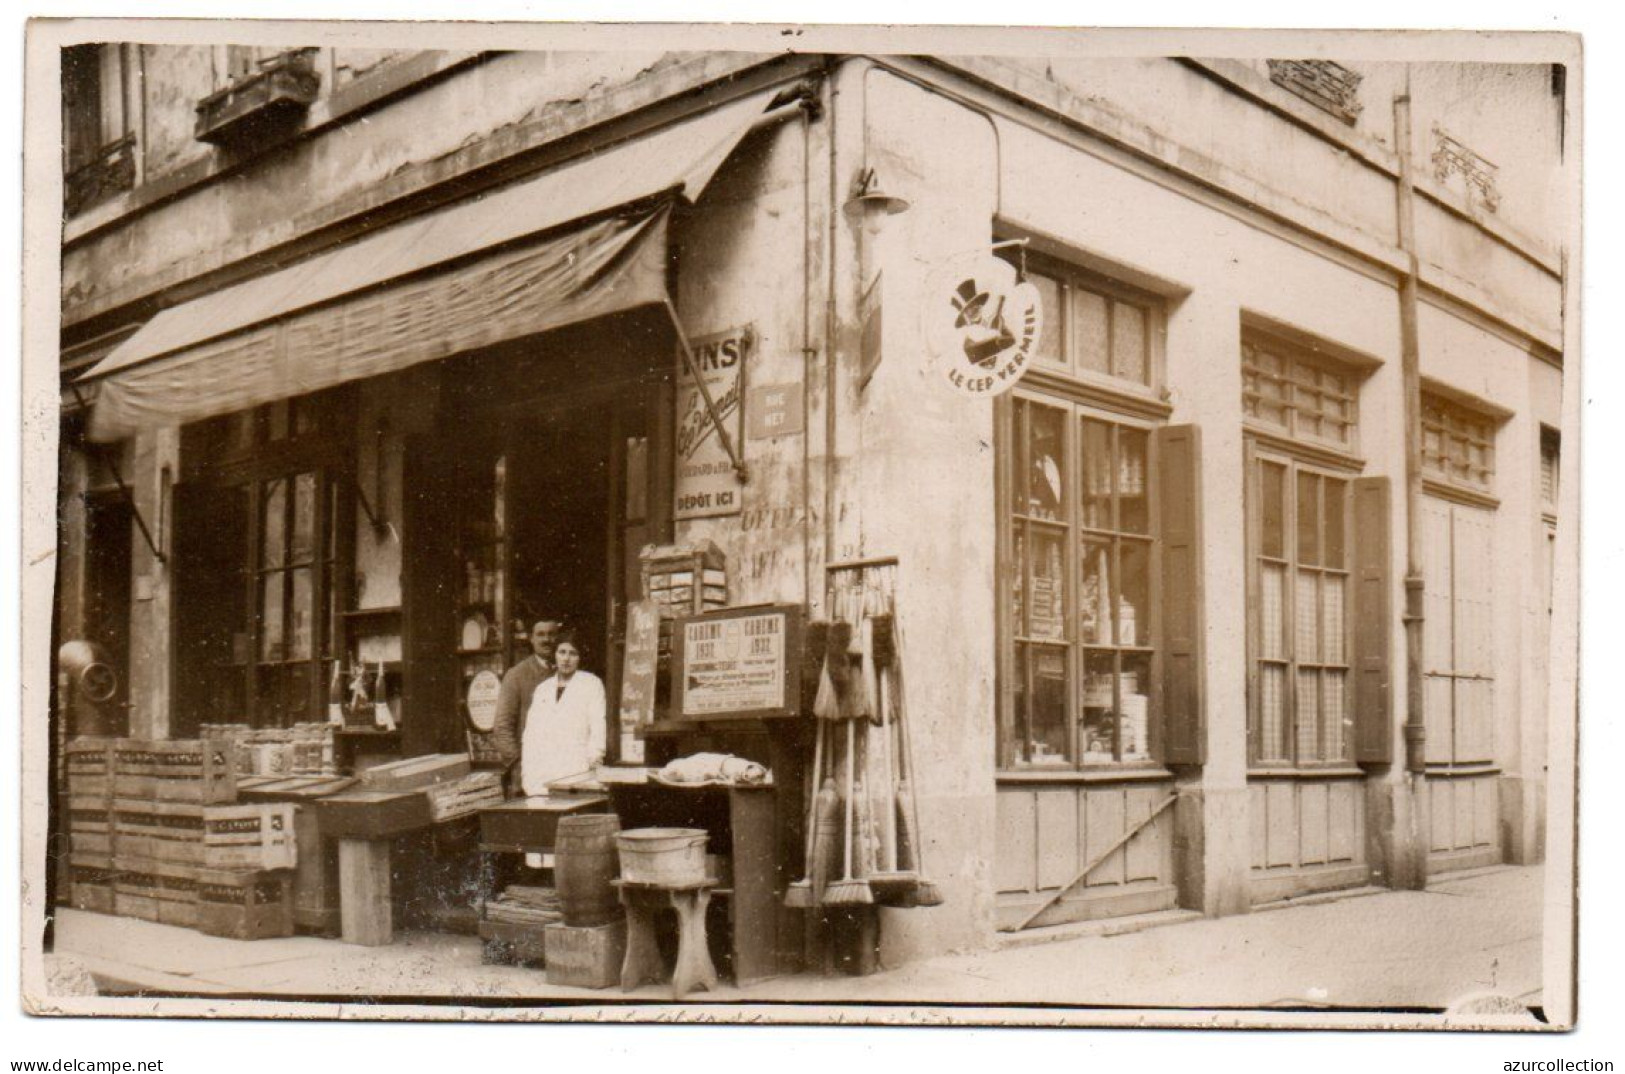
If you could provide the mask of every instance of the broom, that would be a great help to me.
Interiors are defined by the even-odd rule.
[[[942,905],[943,897],[935,884],[925,876],[923,860],[923,844],[920,832],[917,797],[914,785],[916,770],[906,706],[905,681],[898,666],[896,683],[897,703],[897,722],[902,742],[902,754],[899,764],[907,770],[898,783],[898,818],[901,823],[898,839],[900,851],[905,845],[909,851],[909,864],[918,874],[918,881],[911,899],[913,905],[927,907]],[[893,623],[894,645],[899,651],[902,647],[900,623]],[[902,808],[905,788],[908,808]]]
[[[917,873],[899,867],[898,816],[900,772],[893,744],[895,725],[890,719],[891,701],[887,687],[896,654],[892,616],[883,613],[873,616],[868,622],[870,653],[877,686],[881,744],[885,772],[882,789],[880,845],[881,861],[876,872],[868,878],[878,900],[888,905],[896,905],[910,901],[919,880]]]
[[[838,620],[832,626],[829,634],[826,663],[837,692],[842,695],[839,710],[846,723],[846,769],[843,835],[843,876],[827,887],[822,901],[825,906],[866,905],[873,903],[873,895],[866,881],[855,877],[853,873],[853,849],[856,836],[854,820],[856,775],[856,715],[861,705],[854,696],[848,653],[852,632],[850,624]]]
[[[817,808],[821,783],[826,732],[825,721],[820,718],[816,732],[814,757],[807,801],[803,878],[793,882],[787,887],[783,902],[788,909],[808,909],[816,904],[813,881],[814,847],[816,834]],[[804,648],[804,670],[810,670],[810,653],[818,651],[817,689],[811,705],[816,715],[822,715],[834,705],[834,687],[827,674],[822,650],[827,646],[830,624],[825,621],[808,622]]]

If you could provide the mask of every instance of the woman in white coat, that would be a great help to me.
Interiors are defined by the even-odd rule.
[[[580,670],[581,651],[575,631],[567,629],[559,633],[555,651],[555,673],[537,687],[526,717],[521,748],[521,787],[526,796],[545,795],[548,782],[590,771],[603,761],[606,737],[606,700],[603,682],[592,673]]]

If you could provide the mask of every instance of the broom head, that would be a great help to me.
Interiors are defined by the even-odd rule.
[[[914,892],[915,905],[921,907],[933,907],[943,905],[944,899],[936,884],[928,879],[920,878]]]
[[[868,882],[864,879],[845,878],[831,882],[824,892],[823,906],[839,906],[870,905],[875,902],[874,895]]]
[[[783,904],[787,909],[812,909],[815,904],[811,881],[806,879],[796,881],[789,885],[784,895]]]

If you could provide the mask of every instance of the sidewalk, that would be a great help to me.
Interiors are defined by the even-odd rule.
[[[696,1003],[870,1003],[1073,1005],[1147,1007],[1441,1008],[1465,997],[1494,991],[1532,1006],[1540,1004],[1542,869],[1507,867],[1438,880],[1426,893],[1388,891],[1219,919],[1202,919],[1116,936],[1100,936],[927,960],[865,978],[796,976],[690,997]],[[389,947],[367,948],[311,937],[242,942],[204,936],[189,930],[78,911],[63,911],[58,919],[55,964],[90,972],[105,994],[240,995],[354,1001],[374,997],[427,996],[448,999],[661,1003],[669,993],[653,985],[630,994],[549,986],[540,970],[480,964],[480,942],[468,937],[408,932]]]

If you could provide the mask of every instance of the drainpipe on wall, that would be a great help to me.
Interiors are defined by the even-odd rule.
[[[1403,839],[1391,877],[1394,886],[1420,890],[1426,886],[1426,856],[1429,843],[1426,821],[1426,740],[1424,674],[1424,582],[1421,516],[1422,482],[1420,407],[1420,349],[1418,329],[1418,293],[1419,261],[1416,253],[1410,86],[1407,70],[1405,91],[1394,100],[1395,135],[1399,161],[1398,204],[1398,241],[1407,263],[1399,288],[1405,449],[1406,557],[1404,625],[1406,637],[1406,718],[1404,727],[1405,765],[1410,785],[1407,833],[1395,833],[1396,841]]]

